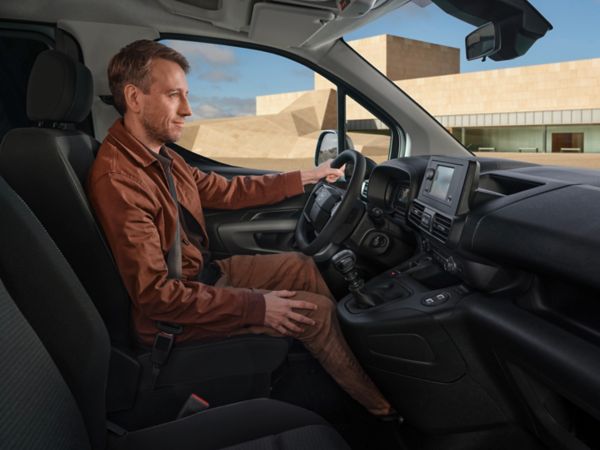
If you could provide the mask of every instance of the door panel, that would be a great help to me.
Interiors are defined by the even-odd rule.
[[[306,195],[301,195],[284,201],[275,205],[235,211],[205,211],[208,232],[211,243],[211,250],[215,257],[225,257],[238,254],[273,253],[289,251],[294,251],[294,232],[297,220],[304,205]]]
[[[294,250],[294,232],[297,220],[300,215],[308,194],[306,193],[276,204],[239,210],[204,210],[211,251],[215,258],[222,258],[237,254],[276,253]],[[213,171],[229,178],[238,175],[260,175],[274,172],[261,170],[235,167],[223,164],[189,151],[172,143],[170,147],[183,157],[188,164],[205,172]]]

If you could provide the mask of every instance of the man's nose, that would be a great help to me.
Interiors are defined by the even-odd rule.
[[[184,117],[191,116],[192,114],[192,110],[189,102],[187,97],[183,97],[183,100],[178,111],[180,115]]]

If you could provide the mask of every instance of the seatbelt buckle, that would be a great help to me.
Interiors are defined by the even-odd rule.
[[[196,394],[192,393],[182,407],[177,416],[177,420],[205,410],[210,407],[209,403],[204,399]]]
[[[151,360],[154,367],[159,367],[165,364],[169,356],[174,343],[175,338],[174,334],[163,331],[159,331],[155,336],[154,342],[152,347]]]

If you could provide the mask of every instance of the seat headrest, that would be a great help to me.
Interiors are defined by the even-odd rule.
[[[33,66],[29,79],[27,94],[27,114],[30,120],[38,122],[43,121],[74,123],[81,122],[89,113],[93,97],[92,73],[83,65],[73,60],[65,54],[55,50],[48,50],[39,54]]]

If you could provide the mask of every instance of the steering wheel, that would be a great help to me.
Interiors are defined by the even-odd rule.
[[[357,151],[348,149],[339,154],[331,163],[331,167],[339,168],[347,163],[351,163],[353,167],[351,177],[345,192],[323,181],[317,183],[310,194],[295,228],[295,237],[299,248],[305,255],[313,255],[333,241],[340,242],[345,236],[336,235],[347,220],[359,195],[366,168],[365,158]]]

